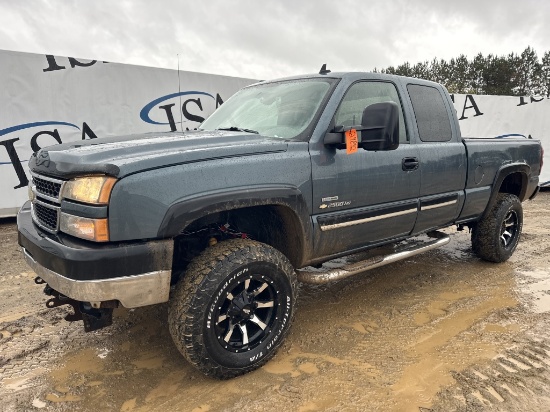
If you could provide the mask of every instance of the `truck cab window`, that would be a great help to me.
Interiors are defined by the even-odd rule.
[[[452,137],[451,127],[448,114],[442,96],[438,89],[434,87],[414,84],[409,84],[407,87],[413,107],[417,123],[420,140],[424,142],[443,142],[450,141]]]
[[[364,81],[353,84],[346,93],[335,115],[334,122],[335,126],[349,126],[361,124],[363,111],[367,106],[377,103],[392,101],[399,105],[399,124],[400,134],[399,139],[400,143],[406,143],[409,141],[405,125],[401,103],[396,87],[391,83],[387,82],[369,81]]]

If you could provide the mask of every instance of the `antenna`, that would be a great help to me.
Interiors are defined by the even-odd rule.
[[[331,72],[331,70],[329,70],[326,68],[326,64],[323,64],[319,72],[319,74],[323,75],[327,74]]]
[[[183,124],[182,113],[181,94],[181,86],[180,71],[180,67],[179,54],[177,54],[177,60],[178,80],[178,85],[179,103],[180,123],[181,130],[183,133]]]

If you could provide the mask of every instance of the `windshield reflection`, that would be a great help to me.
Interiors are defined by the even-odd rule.
[[[314,79],[281,82],[260,84],[243,89],[230,98],[207,119],[200,126],[200,130],[233,130],[251,133],[258,133],[264,136],[288,139],[298,136],[310,125],[330,87],[330,81],[326,80]]]

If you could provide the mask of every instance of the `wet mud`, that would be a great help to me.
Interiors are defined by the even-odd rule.
[[[525,217],[523,235],[515,255],[505,264],[490,264],[472,255],[468,233],[445,229],[453,234],[451,242],[442,248],[325,286],[300,285],[299,308],[290,334],[274,359],[255,372],[225,382],[206,378],[187,364],[174,346],[167,329],[167,305],[115,311],[114,324],[109,328],[85,334],[80,323],[67,323],[63,319],[69,308],[46,309],[41,287],[33,283],[35,275],[25,265],[19,252],[14,221],[0,221],[0,411],[50,410],[55,411],[304,411],[473,411],[484,410],[513,411],[550,410],[550,192],[543,192],[533,201],[524,203]]]

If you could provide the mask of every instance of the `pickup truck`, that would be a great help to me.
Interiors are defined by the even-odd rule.
[[[542,165],[542,148],[539,141],[523,139],[482,140],[462,139],[455,111],[446,88],[430,81],[371,73],[332,73],[324,68],[318,74],[261,82],[241,89],[195,130],[95,139],[43,148],[28,161],[32,179],[29,189],[29,198],[18,214],[19,241],[28,264],[37,273],[36,283],[45,285],[48,308],[70,303],[75,311],[67,320],[82,319],[88,332],[111,324],[114,307],[135,308],[169,301],[168,325],[175,344],[188,361],[208,376],[230,378],[258,368],[274,355],[292,324],[299,282],[327,283],[446,244],[450,236],[437,230],[453,225],[470,230],[473,252],[483,260],[502,263],[515,251],[523,227],[522,202],[538,194],[538,178]],[[364,254],[367,258],[340,268],[327,269],[323,262],[350,254]]]

